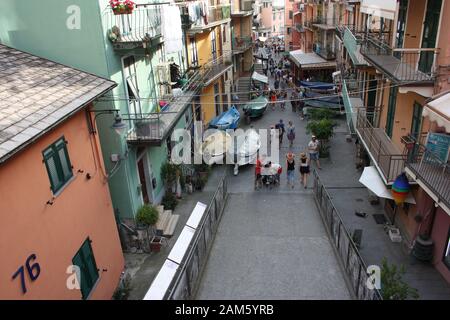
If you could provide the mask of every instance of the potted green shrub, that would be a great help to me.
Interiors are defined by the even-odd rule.
[[[400,300],[415,299],[419,299],[419,295],[417,289],[410,287],[403,279],[403,277],[406,272],[404,265],[399,268],[395,264],[389,265],[386,258],[383,258],[382,262],[381,275],[381,293],[384,300]]]
[[[308,134],[311,133],[317,137],[320,141],[319,152],[320,157],[329,157],[329,147],[328,143],[330,138],[334,135],[334,128],[336,124],[331,120],[326,118],[322,118],[324,119],[310,121],[307,125],[306,129]]]
[[[170,162],[167,162],[161,166],[161,177],[164,182],[167,191],[172,193],[177,181],[178,176],[177,175],[180,171],[179,166]]]
[[[174,210],[178,203],[178,201],[176,197],[173,193],[169,192],[167,193],[166,193],[162,200],[161,205],[163,205],[165,209],[170,210]]]
[[[145,203],[138,211],[136,216],[136,220],[138,224],[138,227],[141,227],[148,231],[148,227],[152,227],[159,221],[159,213],[157,209],[153,206],[146,204]],[[161,247],[161,237],[156,236],[151,239],[150,244],[150,249],[155,252],[159,252]],[[147,235],[148,238],[148,232]]]

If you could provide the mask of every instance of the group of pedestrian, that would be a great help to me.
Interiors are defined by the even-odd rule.
[[[307,186],[307,182],[308,176],[310,172],[310,167],[309,160],[305,153],[302,152],[299,156],[300,160],[299,161],[300,183],[306,190]],[[295,183],[295,172],[296,166],[294,153],[290,152],[286,155],[287,171],[287,185],[294,189]]]
[[[304,99],[304,92],[303,88],[299,87],[301,88],[294,88],[291,93],[291,97],[290,100],[293,112],[299,112],[301,120],[304,120],[304,111],[305,103],[303,99]]]
[[[308,178],[310,171],[310,163],[314,161],[318,169],[322,170],[319,160],[319,142],[316,136],[313,135],[310,142],[308,144],[308,150],[309,158],[306,152],[300,152],[299,159],[298,170],[300,174],[300,184],[307,190]],[[271,138],[272,140],[278,131],[279,142],[282,144],[284,133],[286,130],[291,148],[295,137],[295,129],[291,120],[290,122],[289,120],[287,129],[284,128],[284,124],[281,118],[279,123],[271,126]],[[295,154],[290,150],[286,155],[287,185],[294,189],[295,183],[295,173],[296,167]],[[256,190],[261,183],[261,172],[262,164],[258,154],[255,167],[255,188]],[[278,183],[280,177],[278,175]]]

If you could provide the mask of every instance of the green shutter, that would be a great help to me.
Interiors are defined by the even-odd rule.
[[[58,172],[58,166],[57,164],[55,152],[54,152],[52,147],[51,147],[45,151],[44,152],[44,159],[45,163],[48,173],[51,185],[51,188],[53,192],[55,192],[62,186],[63,182],[60,178],[60,176]]]
[[[43,153],[44,160],[47,170],[51,184],[51,188],[54,194],[58,191],[63,187],[66,182],[68,182],[73,175],[72,168],[68,154],[64,137],[63,137],[47,148]]]
[[[72,263],[80,268],[80,275],[81,279],[79,279],[80,286],[81,288],[82,298],[85,299],[88,297],[99,276],[95,260],[89,238],[83,243],[83,244],[72,260]]]

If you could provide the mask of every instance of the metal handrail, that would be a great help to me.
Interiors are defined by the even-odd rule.
[[[212,213],[212,207],[216,205],[216,199],[218,198],[219,192],[222,192],[223,205],[220,209],[220,214],[216,222],[218,223],[214,226],[214,230],[213,236],[216,232],[227,200],[228,193],[227,188],[227,169],[221,179],[217,188],[206,210],[206,213],[203,217],[197,228],[188,250],[189,250],[181,263],[181,268],[177,271],[175,280],[171,284],[166,293],[166,299],[171,300],[178,287],[181,283],[181,281],[186,274],[188,265],[192,260],[199,244],[200,239],[206,227],[206,223]],[[190,288],[190,296],[191,300],[195,296],[198,282],[194,288]],[[199,268],[198,274],[201,274],[206,264],[206,259],[204,259],[203,264]],[[212,244],[211,240],[210,243],[206,245],[206,253],[208,255]],[[216,206],[214,209],[217,210]]]
[[[333,202],[332,198],[320,179],[320,177],[316,170],[313,170],[314,183],[313,192],[318,209],[325,227],[330,236],[331,243],[333,244],[344,267],[346,274],[346,276],[351,277],[349,282],[351,283],[353,292],[358,299],[382,300],[382,295],[378,289],[373,289],[373,295],[368,296],[360,292],[361,285],[365,287],[370,276],[367,272],[367,266],[344,223],[340,214]],[[358,272],[358,278],[355,285],[352,272],[350,266],[350,251],[356,256]],[[341,254],[341,238],[342,236],[346,238],[347,242],[349,243],[347,251],[347,257],[343,257]],[[327,209],[331,207],[331,217],[328,219],[328,211],[325,213],[323,209],[324,205]],[[338,234],[334,235],[334,223],[338,222]],[[365,279],[360,279],[363,274],[365,275]],[[323,204],[324,199],[328,204]],[[326,224],[329,220],[330,225]],[[322,198],[324,193],[325,199]],[[343,233],[340,232],[342,227]],[[335,236],[338,236],[337,241]]]

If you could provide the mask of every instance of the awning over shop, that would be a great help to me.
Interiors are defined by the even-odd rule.
[[[268,84],[269,83],[268,78],[267,76],[259,74],[258,72],[254,71],[252,77],[253,80],[261,82]]]
[[[423,116],[428,117],[431,121],[435,121],[439,127],[444,127],[447,133],[450,133],[450,91],[439,95],[435,97],[430,101],[427,104],[423,110]]]
[[[377,196],[381,198],[394,199],[392,195],[390,190],[388,190],[378,173],[377,169],[373,166],[368,166],[370,167],[365,167],[363,172],[359,180],[360,184],[361,183]],[[411,193],[409,193],[407,198],[406,198],[405,202],[412,204],[416,204],[415,200]]]
[[[336,61],[328,61],[324,59],[315,53],[305,53],[301,50],[296,50],[289,52],[290,59],[299,67],[305,70],[310,69],[327,69],[336,68]]]

